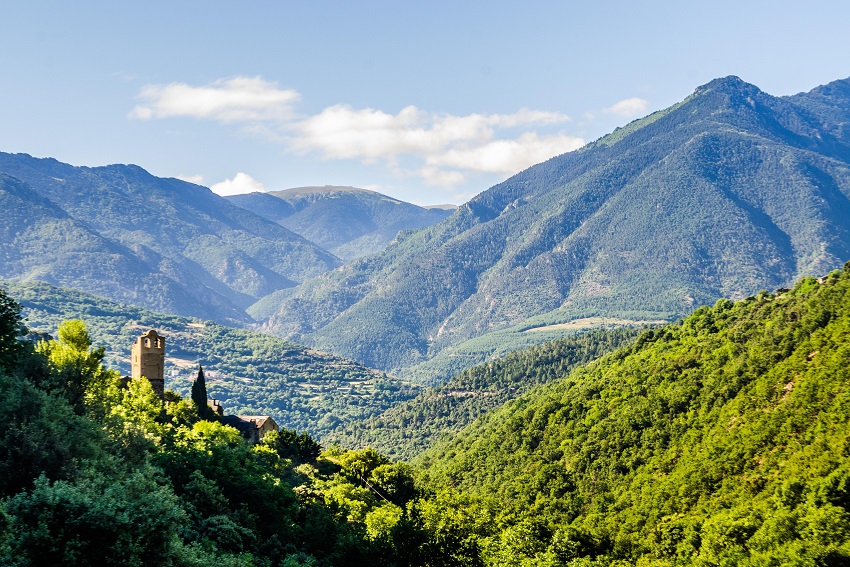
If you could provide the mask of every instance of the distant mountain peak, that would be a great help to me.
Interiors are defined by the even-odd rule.
[[[289,188],[287,189],[268,192],[271,194],[279,196],[284,195],[309,195],[313,194],[324,195],[335,193],[360,193],[378,195],[382,195],[376,191],[350,186],[323,185],[321,186],[309,186]]]
[[[816,87],[807,94],[826,97],[837,97],[850,98],[850,76],[849,78],[841,79],[833,81],[827,84]]]
[[[453,211],[459,207],[456,204],[446,203],[444,204],[439,204],[423,206],[423,208],[428,209],[439,209],[444,210]]]
[[[451,210],[444,207],[428,208],[411,204],[375,191],[351,186],[324,185],[318,186],[297,187],[284,190],[233,196],[228,198],[231,202],[277,223],[297,233],[343,259],[350,259],[374,253],[386,247],[399,232],[431,226],[449,216]]]
[[[488,348],[524,344],[528,337],[511,338],[514,329],[542,321],[555,324],[577,320],[589,313],[621,313],[624,320],[639,311],[644,320],[673,319],[722,297],[745,297],[763,289],[776,289],[801,276],[828,271],[850,258],[850,176],[850,100],[837,96],[808,95],[782,100],[733,75],[707,82],[685,100],[633,122],[582,148],[538,164],[479,194],[449,218],[415,238],[401,239],[380,256],[311,281],[278,302],[267,326],[298,334],[298,340],[400,373],[435,360],[429,368],[458,368],[451,360],[462,347],[489,357]],[[371,330],[369,340],[363,339],[362,328]]]
[[[341,261],[316,245],[269,220],[238,207],[207,189],[178,180],[158,178],[136,164],[116,164],[93,167],[77,167],[54,160],[0,152],[0,199],[0,261],[0,277],[8,279],[45,280],[75,288],[86,289],[125,302],[140,302],[163,310],[225,321],[249,322],[243,309],[261,297],[338,266]],[[20,183],[4,182],[15,177]]]
[[[695,89],[695,95],[707,94],[711,92],[721,92],[727,94],[744,94],[751,95],[763,93],[757,86],[743,80],[739,77],[734,75],[730,75],[725,77],[717,78]]]

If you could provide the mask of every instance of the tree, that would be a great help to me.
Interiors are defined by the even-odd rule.
[[[198,416],[202,419],[209,420],[214,419],[214,413],[208,405],[208,397],[206,388],[204,372],[200,364],[199,366],[197,378],[193,381],[191,389],[191,398],[197,409]]]
[[[30,491],[17,494],[6,503],[10,525],[8,549],[16,565],[95,565],[108,560],[109,564],[125,566],[173,564],[177,554],[178,529],[186,524],[187,517],[173,491],[155,481],[156,472],[148,467],[138,471],[109,478],[101,471],[90,471],[76,482],[60,481],[52,482],[41,476]]]
[[[119,399],[109,407],[109,414],[104,418],[105,429],[121,449],[122,457],[128,461],[138,463],[144,462],[148,455],[154,453],[168,434],[171,427],[164,418],[163,404],[148,380],[134,379],[121,389]]]
[[[23,348],[17,338],[26,332],[26,328],[22,325],[21,306],[6,294],[5,290],[0,289],[0,370],[11,371]]]
[[[80,416],[86,412],[100,421],[105,416],[110,399],[116,398],[119,378],[117,371],[106,369],[102,364],[105,353],[105,347],[92,348],[92,341],[83,321],[78,319],[62,322],[58,330],[58,340],[42,341],[36,345],[36,351],[45,356],[52,371],[47,383],[38,385],[51,393],[63,396]]]
[[[347,451],[338,457],[337,463],[342,467],[343,471],[349,478],[358,480],[364,482],[374,470],[382,465],[389,464],[389,460],[370,446],[360,450],[353,450]]]
[[[316,461],[322,451],[322,446],[316,441],[306,432],[298,433],[297,431],[284,428],[277,432],[269,432],[262,440],[263,444],[272,448],[276,451],[280,458],[289,459],[295,463],[311,463]]]
[[[99,458],[104,435],[91,421],[75,414],[65,400],[51,396],[37,389],[28,379],[6,377],[0,371],[0,467],[0,500],[26,488],[40,475],[45,475],[49,480],[72,479],[76,474],[82,461]]]

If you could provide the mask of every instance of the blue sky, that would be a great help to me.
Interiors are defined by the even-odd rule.
[[[33,2],[3,3],[0,45],[0,151],[23,152],[80,165],[135,163],[157,175],[189,178],[222,192],[329,184],[368,187],[417,204],[460,203],[527,166],[586,143],[635,118],[677,102],[713,78],[733,74],[775,95],[793,94],[850,75],[850,2],[714,2],[694,6],[680,2],[366,2]]]

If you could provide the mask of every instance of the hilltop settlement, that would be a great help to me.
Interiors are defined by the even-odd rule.
[[[151,329],[139,337],[132,345],[131,366],[131,376],[122,378],[125,384],[130,380],[148,380],[159,399],[165,402],[165,337],[159,335],[155,330]],[[199,367],[198,376],[193,384],[193,401],[203,400],[200,402],[210,410],[203,413],[207,416],[212,416],[222,423],[238,430],[248,443],[254,444],[260,442],[267,433],[279,430],[278,425],[270,415],[225,415],[223,407],[219,401],[207,396],[203,370]]]

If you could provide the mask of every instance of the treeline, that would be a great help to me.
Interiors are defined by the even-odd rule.
[[[0,291],[0,566],[120,565],[226,566],[439,565],[477,564],[478,549],[445,519],[453,506],[451,497],[423,491],[415,482],[411,467],[393,462],[373,450],[348,451],[332,448],[325,452],[309,435],[289,430],[268,434],[260,445],[249,446],[235,429],[200,419],[195,404],[168,390],[163,404],[146,380],[133,380],[123,388],[119,373],[102,365],[104,348],[94,348],[84,322],[75,319],[60,325],[56,340],[26,341],[18,304]]]
[[[326,436],[326,440],[350,447],[373,446],[391,457],[408,460],[429,447],[440,438],[449,438],[484,414],[525,393],[534,387],[565,377],[572,368],[589,362],[628,343],[639,334],[640,329],[595,330],[547,343],[524,350],[511,352],[503,358],[476,366],[461,373],[442,385],[428,389],[413,399],[399,403],[379,415],[338,428]]]

